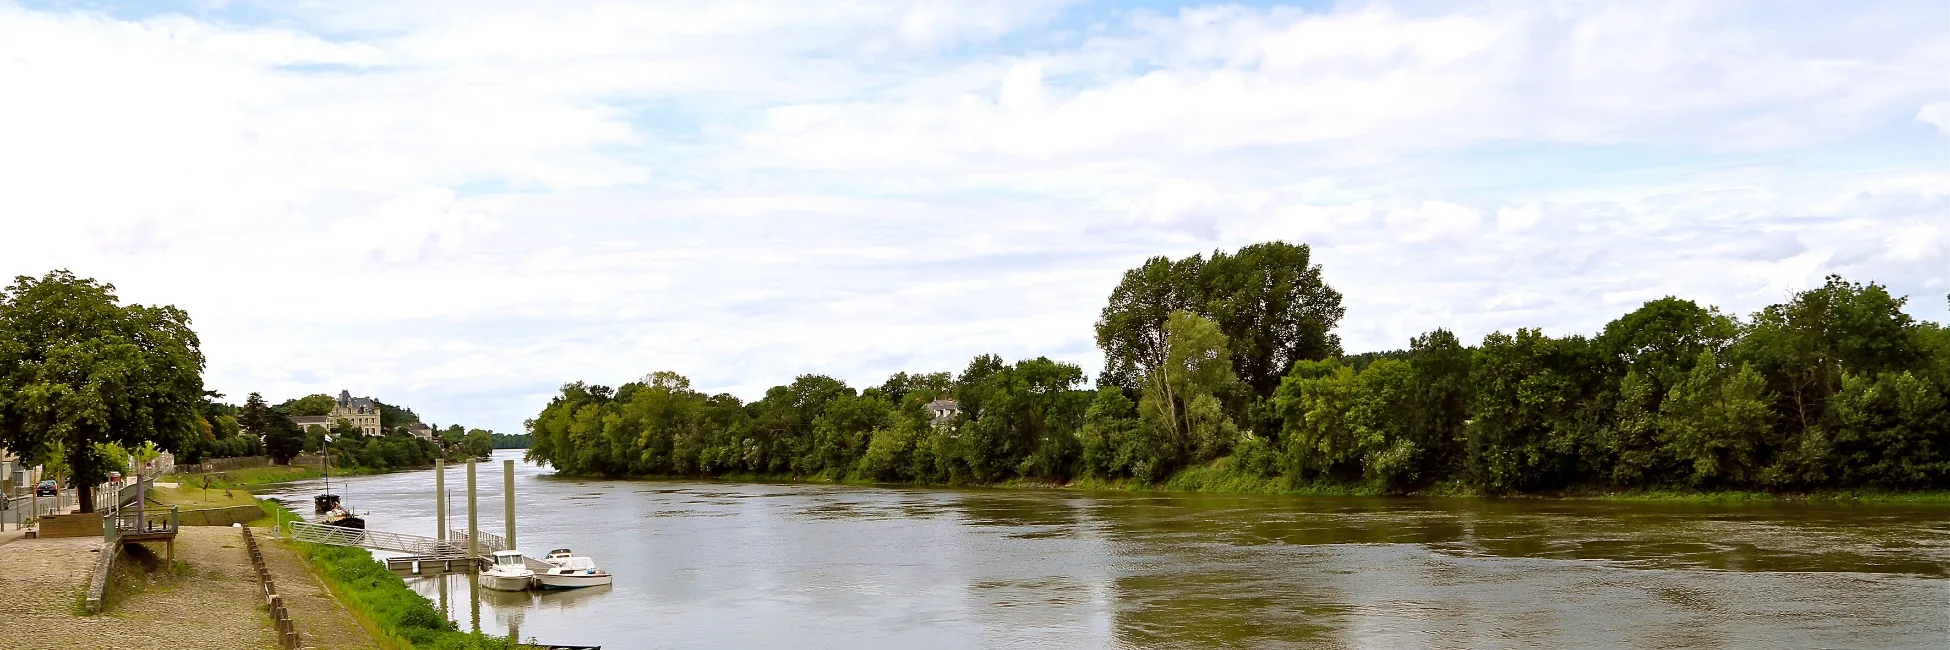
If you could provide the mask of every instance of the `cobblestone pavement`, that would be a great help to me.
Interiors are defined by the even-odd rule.
[[[272,648],[276,644],[238,529],[186,526],[176,539],[176,559],[186,565],[182,572],[152,574],[150,582],[137,594],[111,595],[109,611],[93,617],[75,614],[93,560],[104,545],[100,538],[78,538],[22,540],[0,546],[0,610],[7,649],[99,649],[216,650]],[[156,544],[156,556],[162,556],[161,544]]]
[[[256,529],[256,534],[268,568],[305,647],[331,650],[377,648],[369,635],[352,616],[322,585],[316,576],[307,571],[302,559],[284,542],[272,539],[269,529]]]

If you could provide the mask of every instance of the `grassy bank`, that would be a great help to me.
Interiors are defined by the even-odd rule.
[[[564,478],[634,478],[654,480],[696,480],[735,483],[792,483],[932,487],[972,487],[1106,491],[1383,497],[1388,496],[1485,498],[1492,497],[1459,484],[1440,484],[1409,493],[1392,495],[1377,486],[1355,483],[1315,482],[1296,483],[1280,476],[1270,477],[1238,471],[1222,464],[1184,469],[1157,483],[1145,484],[1127,478],[1109,479],[1082,477],[1063,483],[1017,479],[991,484],[938,484],[877,482],[852,476],[733,473],[709,477],[667,476],[601,477],[557,473]],[[1934,504],[1950,505],[1950,491],[1904,491],[1866,490],[1789,493],[1668,489],[1654,490],[1621,490],[1598,488],[1582,488],[1557,491],[1503,495],[1497,498],[1728,503],[1797,502],[1857,502]]]
[[[211,489],[226,488],[238,488],[320,478],[325,476],[325,472],[315,468],[294,465],[290,466],[270,466],[208,473]],[[380,469],[363,467],[340,467],[334,466],[329,475],[333,477],[360,476],[421,469],[430,469],[431,466]],[[205,475],[201,473],[166,474],[160,481],[181,483],[185,488],[194,487],[201,489]]]
[[[172,474],[159,479],[164,482],[176,482],[187,488],[193,486],[200,490],[207,475],[211,489],[229,489],[317,478],[324,475],[318,469],[295,466],[271,466],[202,474],[198,473]],[[335,468],[333,475],[341,475],[341,471]]]
[[[441,614],[428,599],[409,588],[402,579],[389,571],[367,551],[362,549],[287,541],[322,579],[331,593],[384,645],[391,648],[448,650],[503,649],[522,647],[503,637],[462,632]],[[270,501],[263,501],[267,515],[280,514],[286,521],[299,517]]]
[[[250,492],[232,487],[220,487],[213,484],[210,488],[204,488],[200,482],[193,484],[186,482],[174,487],[158,487],[148,493],[152,501],[164,506],[181,506],[184,510],[254,505],[257,501]]]

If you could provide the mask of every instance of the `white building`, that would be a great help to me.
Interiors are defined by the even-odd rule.
[[[933,414],[933,425],[938,426],[944,426],[951,423],[959,412],[959,406],[956,400],[948,398],[942,398],[929,403],[926,408]]]
[[[333,423],[341,419],[346,420],[359,429],[362,434],[368,436],[383,435],[380,410],[376,401],[369,397],[353,398],[347,390],[342,390],[329,414],[321,416],[300,416],[290,418],[301,430],[316,425],[329,429]]]

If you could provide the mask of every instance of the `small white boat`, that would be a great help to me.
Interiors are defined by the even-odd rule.
[[[563,556],[557,557],[554,552],[545,560],[553,566],[544,572],[535,575],[534,579],[542,589],[567,589],[611,585],[614,577],[608,572],[598,568],[590,557],[570,556],[563,550]]]
[[[478,575],[481,587],[502,591],[525,591],[531,587],[535,579],[534,571],[528,568],[522,554],[514,549],[493,552],[493,564]]]

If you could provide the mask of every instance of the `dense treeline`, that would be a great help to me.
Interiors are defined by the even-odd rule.
[[[525,434],[508,434],[490,433],[491,449],[529,449],[532,445],[532,436]]]
[[[1472,347],[1445,329],[1416,336],[1404,350],[1344,356],[1333,330],[1344,310],[1305,246],[1271,242],[1205,258],[1153,259],[1125,274],[1096,325],[1106,369],[1089,391],[1081,368],[1042,357],[1009,363],[992,355],[977,356],[959,373],[897,374],[881,385],[857,390],[834,378],[807,374],[748,404],[729,394],[702,394],[676,373],[658,372],[617,388],[572,382],[529,424],[533,457],[572,474],[717,476],[752,475],[940,483],[1106,479],[1151,484],[1188,472],[1217,473],[1267,486],[1333,486],[1391,492],[1438,490],[1501,493],[1591,489],[1907,490],[1950,487],[1950,330],[1911,318],[1885,287],[1836,278],[1743,319],[1678,298],[1654,299],[1590,335],[1552,337],[1534,329],[1492,333]],[[937,422],[925,405],[942,397],[958,400],[960,414]]]

